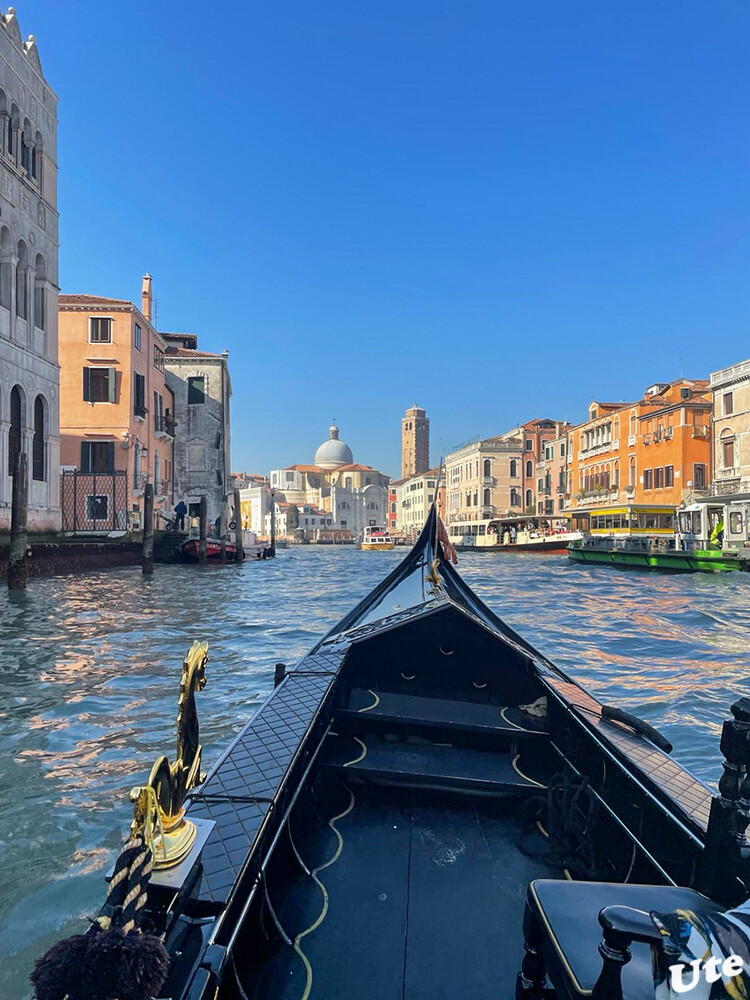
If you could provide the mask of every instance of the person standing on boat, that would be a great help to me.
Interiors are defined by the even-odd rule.
[[[180,500],[178,504],[174,508],[174,512],[176,516],[176,530],[184,531],[185,526],[185,517],[188,511],[187,507],[184,501]]]
[[[724,524],[723,517],[720,517],[710,535],[710,543],[716,548],[721,549],[723,545],[724,529]]]

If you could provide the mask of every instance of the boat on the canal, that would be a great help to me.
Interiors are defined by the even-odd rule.
[[[181,550],[183,559],[188,562],[199,562],[199,556],[200,542],[198,538],[190,538],[183,543]],[[208,561],[219,561],[221,554],[221,544],[219,540],[214,538],[210,538],[206,540],[206,557]],[[227,559],[234,559],[236,548],[234,544],[227,541],[225,547],[225,554]]]
[[[580,540],[571,543],[568,549],[569,558],[574,562],[623,568],[684,572],[717,573],[747,568],[750,555],[748,528],[750,501],[749,495],[742,500],[731,500],[719,497],[705,498],[678,508],[629,505],[601,509],[590,514],[590,527]]]
[[[564,554],[569,544],[581,538],[582,534],[577,530],[572,530],[569,522],[565,517],[520,515],[509,515],[501,518],[451,523],[447,528],[450,540],[457,551],[474,551],[492,553],[534,552]]]
[[[388,532],[384,527],[372,526],[367,526],[364,529],[360,544],[360,549],[366,551],[381,551],[392,550],[394,547],[394,542]]]
[[[39,1000],[82,1000],[81,983],[96,981],[102,997],[120,996],[125,976],[130,1000],[154,996],[185,1000],[334,1000],[397,997],[407,1000],[494,1000],[591,997],[598,1000],[649,1000],[670,995],[652,978],[682,959],[669,929],[698,913],[707,922],[747,899],[750,889],[750,849],[745,838],[750,700],[737,701],[721,737],[724,771],[718,796],[672,758],[669,741],[645,722],[618,708],[604,705],[485,605],[454,568],[455,552],[433,506],[422,533],[402,562],[291,669],[277,663],[273,691],[203,779],[196,705],[211,673],[206,647],[195,642],[182,668],[177,761],[159,758],[145,784],[133,790],[134,818],[130,838],[113,868],[107,901],[88,934],[55,945],[33,976]]]

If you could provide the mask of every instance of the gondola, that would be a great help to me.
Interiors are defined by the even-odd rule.
[[[534,1000],[591,996],[596,1000],[654,1000],[654,970],[663,974],[678,953],[650,913],[721,913],[747,899],[750,873],[747,827],[750,702],[736,702],[722,734],[724,769],[719,796],[672,759],[666,738],[624,710],[603,705],[494,614],[468,587],[454,567],[449,539],[433,507],[418,541],[400,565],[291,669],[278,663],[273,692],[201,782],[196,718],[184,805],[166,806],[157,764],[146,789],[137,789],[133,850],[166,851],[167,820],[176,831],[173,864],[154,868],[148,880],[122,854],[115,867],[100,936],[130,912],[136,931],[164,944],[170,965],[155,996],[177,1000],[457,1000]],[[198,691],[206,678],[205,653],[195,645],[184,685]],[[123,871],[136,882],[126,901],[111,889]],[[43,991],[52,974],[43,962],[35,985],[42,1000],[63,1000]],[[149,804],[163,811],[164,829],[149,816]],[[190,842],[176,843],[184,825],[192,826]],[[148,899],[138,912],[138,891]]]

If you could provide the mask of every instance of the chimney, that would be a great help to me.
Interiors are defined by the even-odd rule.
[[[142,312],[145,318],[152,323],[152,278],[150,274],[144,274],[142,282]]]

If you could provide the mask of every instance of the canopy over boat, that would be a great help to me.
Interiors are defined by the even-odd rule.
[[[722,800],[670,758],[668,741],[644,722],[600,703],[488,608],[455,571],[449,538],[433,507],[416,545],[395,570],[323,637],[292,671],[278,664],[273,692],[203,781],[187,790],[186,818],[196,827],[196,837],[178,865],[155,872],[148,887],[147,923],[164,938],[171,965],[158,995],[188,1000],[404,998],[476,998],[541,997],[546,975],[562,997],[589,995],[617,1000],[621,965],[627,997],[649,997],[651,940],[644,930],[633,946],[633,962],[605,959],[606,983],[602,986],[599,910],[617,902],[643,910],[696,906],[708,893],[716,910],[746,897],[750,880],[737,827],[741,814],[739,780],[724,785]],[[729,775],[746,749],[739,738],[722,741]],[[609,955],[633,940],[620,930]],[[748,716],[725,725],[750,729]]]

